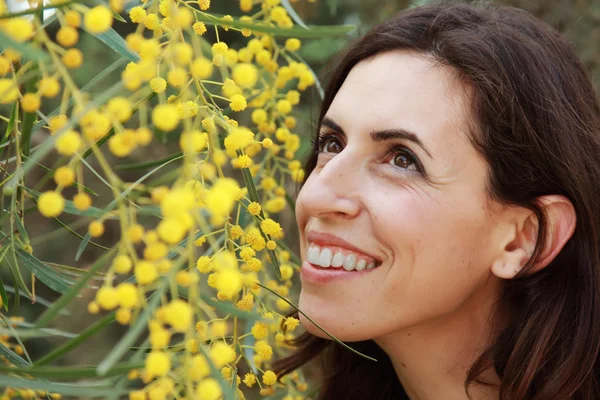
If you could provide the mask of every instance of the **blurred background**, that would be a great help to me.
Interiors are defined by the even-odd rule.
[[[430,1],[386,0],[318,0],[314,2],[298,0],[291,3],[305,24],[317,25],[353,24],[357,30],[347,37],[302,41],[301,56],[325,83],[327,76],[327,64],[346,43],[365,32],[373,25],[394,13],[407,8],[425,4]],[[564,34],[574,47],[590,73],[597,89],[600,90],[600,0],[509,0],[494,2],[524,9]],[[25,217],[35,256],[46,262],[84,268],[97,259],[104,251],[101,246],[111,246],[119,235],[118,225],[112,221],[106,222],[106,233],[101,239],[88,246],[79,261],[75,262],[75,254],[81,239],[52,219],[41,218],[36,212]],[[81,87],[119,59],[118,55],[94,37],[86,35],[82,30],[78,46],[84,53],[84,65],[74,72],[74,78]],[[318,114],[319,92],[313,87],[302,94],[302,103],[294,109],[299,123],[295,131],[303,137],[300,156],[303,161],[314,130],[313,123]],[[75,351],[60,363],[97,364],[125,330],[116,324],[112,330],[106,331],[87,344],[85,353]],[[63,316],[57,323],[61,330],[74,333],[82,331],[99,317],[87,314],[86,307],[94,292],[90,290],[73,303],[68,316]],[[112,165],[132,164],[164,158],[178,151],[177,144],[157,140],[151,145],[125,159],[108,158]],[[98,206],[104,206],[112,199],[110,189],[88,171],[83,182],[99,194]],[[286,233],[287,243],[297,253],[297,237],[293,212],[281,214],[281,224]],[[212,1],[211,10],[218,14],[241,15],[238,1],[232,0]],[[80,236],[86,233],[90,219],[63,214],[61,221]],[[39,357],[56,344],[46,339],[31,339],[25,343],[32,358]],[[33,170],[28,179],[28,185],[41,192],[55,187],[52,181],[40,181],[45,172],[41,168]],[[42,304],[34,304],[22,297],[18,315],[33,321],[44,308]],[[149,170],[121,168],[116,170],[125,181],[133,182]],[[231,47],[238,48],[247,41],[235,30],[221,33]],[[102,92],[119,78],[123,64],[94,88],[93,92]],[[42,298],[52,302],[58,295],[42,285],[37,285],[35,293]],[[134,25],[116,22],[114,27],[123,37],[133,31]],[[0,266],[0,273],[7,286],[14,281],[4,261]],[[43,163],[48,169],[62,164],[54,151]],[[41,129],[33,134],[32,146],[38,145],[49,134]],[[7,2],[13,11],[25,5]],[[293,198],[298,191],[292,184],[288,189]],[[50,37],[54,37],[57,27],[55,23],[50,29]],[[0,111],[1,115],[8,115],[11,111],[4,106]],[[48,113],[58,106],[58,102],[48,105]],[[208,40],[214,40],[214,31],[208,30]],[[292,301],[297,300],[297,295],[292,293]],[[0,132],[4,132],[5,126],[0,125]],[[75,194],[66,190],[67,197]],[[242,118],[241,124],[250,124]],[[90,163],[97,167],[90,158]]]

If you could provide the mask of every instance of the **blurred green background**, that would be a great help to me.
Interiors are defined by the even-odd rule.
[[[429,3],[429,1],[387,0],[320,0],[316,2],[297,0],[291,4],[304,22],[313,25],[354,24],[358,29],[348,37],[317,40],[303,40],[303,46],[299,53],[310,65],[321,79],[326,79],[327,63],[345,44],[391,14],[413,6]],[[514,0],[495,2],[525,9],[561,32],[573,43],[579,56],[590,72],[596,88],[600,91],[600,0]],[[105,251],[96,246],[90,244],[79,261],[75,263],[75,255],[80,239],[60,226],[56,221],[40,217],[37,213],[32,213],[26,217],[26,226],[33,241],[34,254],[43,261],[85,268]],[[80,87],[84,85],[117,60],[119,56],[94,37],[82,33],[78,47],[83,51],[85,59],[84,66],[73,74]],[[126,329],[115,324],[112,330],[88,342],[85,352],[77,351],[62,359],[61,363],[96,364]],[[317,90],[313,87],[303,93],[301,105],[294,109],[299,122],[295,132],[302,136],[301,156],[305,153],[313,132],[313,123],[318,114],[319,98]],[[93,295],[93,290],[88,290],[69,308],[70,316],[61,317],[57,324],[63,331],[80,332],[99,317],[87,315],[86,305]],[[156,141],[151,145],[123,160],[109,159],[113,165],[137,163],[162,158],[177,151],[176,143],[163,143]],[[93,201],[100,206],[106,205],[112,197],[111,190],[87,170],[83,181],[101,196]],[[281,217],[282,226],[286,232],[288,244],[297,252],[296,228],[293,214],[289,212]],[[231,0],[212,1],[211,11],[220,14],[241,15],[237,1]],[[47,352],[56,343],[43,339],[33,339],[26,342],[31,357],[35,358]],[[42,306],[23,298],[18,314],[31,321],[43,310]],[[28,186],[40,191],[54,188],[53,181],[39,184],[44,171],[38,167],[28,177]],[[85,234],[90,219],[64,215],[61,220],[81,235]],[[96,242],[100,245],[111,246],[119,234],[119,226],[111,221],[106,224],[106,234]],[[231,47],[238,48],[247,40],[235,31],[221,32],[221,39],[229,43]],[[117,171],[125,181],[133,182],[149,170]],[[102,92],[119,78],[122,65],[111,76],[95,88],[94,92]],[[50,302],[58,296],[42,285],[37,285],[36,293]],[[133,31],[134,24],[115,23],[115,29],[123,36]],[[13,281],[6,264],[2,262],[0,269],[3,281],[8,285]],[[48,134],[45,130],[33,133],[32,146],[38,145]],[[58,160],[54,152],[42,163],[50,169]],[[51,112],[58,104],[58,99],[56,104],[47,104],[43,112]],[[55,24],[49,28],[50,37],[54,37],[57,28]],[[296,188],[290,184],[289,193],[295,198]],[[208,40],[214,40],[214,30],[208,30]],[[0,110],[4,116],[11,111],[5,107]],[[65,195],[72,196],[74,188],[69,188]],[[94,167],[98,167],[90,157],[89,161]],[[249,123],[242,118],[241,123]]]

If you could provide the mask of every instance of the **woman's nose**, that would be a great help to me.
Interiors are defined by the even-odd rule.
[[[352,218],[358,214],[361,206],[360,173],[360,165],[356,162],[357,157],[353,155],[350,148],[346,147],[343,151],[328,159],[322,168],[319,163],[309,177],[299,193],[299,199],[302,203],[307,213],[314,217],[322,218],[336,216],[334,217]]]

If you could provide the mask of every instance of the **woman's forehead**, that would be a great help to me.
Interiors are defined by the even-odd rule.
[[[432,152],[439,153],[460,138],[467,144],[467,123],[469,112],[467,94],[463,83],[459,81],[451,68],[436,63],[430,58],[411,51],[399,51],[395,50],[376,55],[372,58],[361,61],[352,69],[339,90],[326,114],[346,131],[364,132],[387,129],[402,128],[415,132]]]

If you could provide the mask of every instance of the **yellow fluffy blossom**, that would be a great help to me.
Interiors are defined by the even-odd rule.
[[[132,260],[126,255],[119,255],[114,258],[112,264],[113,271],[119,274],[126,274],[130,272],[132,268]]]
[[[118,301],[120,306],[126,308],[135,308],[138,304],[138,290],[136,286],[132,283],[124,282],[119,285],[116,290],[117,292]]]
[[[287,317],[284,321],[284,327],[285,325],[287,331],[294,331],[299,324],[300,322],[297,318],[291,317]]]
[[[130,11],[129,14],[131,21],[135,23],[139,23],[143,22],[143,21],[146,16],[146,12],[144,8],[140,6],[135,6],[137,7],[133,7]]]
[[[84,23],[85,27],[90,33],[94,34],[98,34],[106,32],[111,26],[113,21],[113,17],[111,12],[106,6],[100,5],[87,11],[84,17]]]
[[[105,285],[98,290],[96,294],[96,301],[101,308],[107,310],[111,310],[117,307],[119,303],[118,302],[118,297],[117,290],[111,286]]]
[[[70,47],[74,46],[77,42],[79,38],[78,31],[74,28],[70,26],[62,26],[58,31],[56,35],[56,39],[59,44],[64,47]]]
[[[277,376],[276,375],[273,371],[269,370],[267,370],[263,375],[262,380],[265,385],[273,385],[275,384],[277,380]]]
[[[270,213],[276,213],[280,212],[284,209],[286,205],[286,201],[284,197],[280,196],[275,197],[269,200],[265,203],[265,210],[269,212]]]
[[[280,224],[269,218],[265,219],[266,220],[261,221],[261,228],[264,233],[268,235],[278,235],[281,230],[282,230]]]
[[[249,311],[253,308],[254,302],[254,297],[251,293],[247,293],[247,294],[243,296],[241,300],[238,301],[236,305],[239,309],[247,311]]]
[[[21,105],[24,111],[30,113],[34,112],[39,109],[39,108],[41,104],[41,100],[40,98],[37,94],[33,93],[26,93],[21,100]]]
[[[47,98],[51,98],[56,96],[60,90],[60,85],[57,79],[48,77],[41,79],[38,84],[39,91],[41,95]]]
[[[160,129],[164,131],[171,131],[176,128],[180,121],[179,113],[176,106],[172,104],[162,104],[155,107],[152,113],[152,120],[155,125]]]
[[[247,108],[247,103],[246,99],[243,95],[239,94],[236,94],[230,97],[230,106],[233,111],[242,111]]]
[[[210,257],[208,256],[201,256],[197,261],[196,265],[199,272],[204,274],[212,272],[213,268],[213,265]]]
[[[157,279],[158,275],[156,267],[151,262],[145,261],[139,261],[135,266],[134,271],[137,282],[143,285],[151,283]]]
[[[295,38],[290,38],[286,40],[285,45],[286,49],[290,51],[296,51],[300,49],[301,45],[301,43],[299,39]]]
[[[60,166],[55,172],[53,178],[57,185],[62,185],[60,186],[66,187],[70,186],[74,183],[75,179],[75,171],[71,168],[67,166]]]
[[[197,35],[203,35],[207,30],[205,23],[203,22],[197,21],[199,22],[195,22],[192,27],[194,31]]]
[[[0,104],[6,104],[13,103],[19,96],[18,87],[16,83],[13,79],[0,79]]]
[[[18,18],[12,18],[5,20],[2,26],[3,31],[11,38],[18,43],[22,43],[28,40],[33,36],[34,30],[34,26],[29,20],[25,18],[20,17]]]
[[[261,207],[259,203],[255,202],[251,202],[248,206],[248,212],[252,215],[256,216],[259,215],[261,211]]]
[[[236,356],[236,352],[228,345],[221,341],[213,343],[209,351],[210,357],[217,368],[221,368],[227,364],[233,362]]]
[[[55,142],[55,146],[58,152],[63,155],[68,156],[74,155],[81,147],[82,141],[80,136],[76,131],[70,130],[61,135]]]
[[[171,244],[175,244],[181,241],[184,237],[187,230],[180,220],[176,218],[164,218],[159,224],[157,228],[157,232],[160,238],[167,243]]]
[[[222,398],[222,391],[221,387],[217,381],[213,378],[206,378],[201,381],[198,385],[196,391],[196,398],[204,400],[217,400]]]
[[[49,191],[40,195],[37,206],[41,214],[46,217],[55,217],[61,214],[64,208],[65,203],[63,197],[59,192]]]
[[[241,273],[237,270],[232,268],[228,268],[222,270],[217,273],[216,278],[215,286],[219,292],[220,292],[229,299],[241,291],[242,287],[242,278]]]
[[[62,60],[66,67],[70,69],[75,69],[80,67],[83,61],[83,55],[79,49],[72,48],[66,51],[62,56]]]
[[[130,101],[123,97],[117,97],[110,99],[107,105],[107,109],[112,116],[120,122],[124,122],[128,120],[131,116],[133,111],[133,107]]]
[[[152,351],[147,355],[145,363],[146,374],[151,378],[154,377],[161,377],[167,375],[170,370],[171,366],[171,361],[169,356],[167,353],[159,351]]]
[[[92,200],[90,196],[86,193],[81,192],[83,193],[77,193],[73,198],[73,203],[76,208],[81,211],[84,211],[90,208],[92,204]]]
[[[184,332],[192,327],[194,316],[192,307],[186,301],[179,299],[174,300],[165,307],[165,322],[169,323],[176,331]]]
[[[195,153],[199,152],[203,150],[207,147],[208,143],[208,134],[204,133],[197,130],[185,132],[180,136],[179,144],[180,148],[183,152]]]
[[[257,355],[264,361],[268,361],[272,359],[273,353],[272,347],[264,340],[260,340],[255,343],[254,349],[255,349]]]
[[[255,65],[250,63],[241,63],[236,65],[233,69],[232,74],[233,79],[237,85],[243,88],[252,88],[256,85],[258,78],[258,71]]]
[[[102,222],[97,220],[90,222],[88,229],[89,234],[90,233],[91,237],[95,237],[94,238],[102,236],[104,232],[104,226]]]
[[[250,130],[246,128],[241,127],[232,129],[229,135],[225,138],[224,143],[225,148],[229,151],[235,152],[235,150],[244,149],[253,142],[254,138],[254,134]]]
[[[138,224],[133,224],[128,228],[127,233],[127,235],[128,239],[132,241],[133,243],[137,243],[141,242],[144,234],[144,229],[142,225]]]

